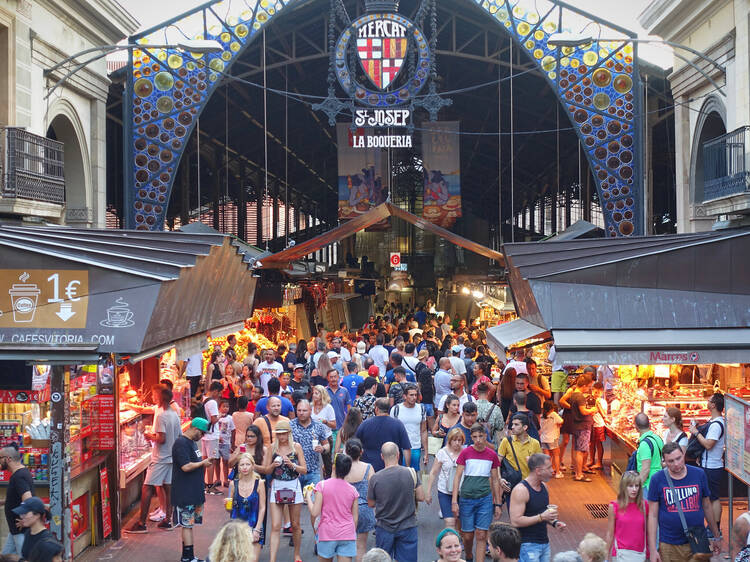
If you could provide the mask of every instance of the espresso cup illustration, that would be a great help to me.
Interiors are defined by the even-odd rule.
[[[41,292],[36,284],[14,284],[8,292],[11,298],[14,321],[18,323],[25,323],[33,321],[40,292]]]
[[[134,315],[133,311],[129,309],[129,304],[121,298],[116,299],[115,304],[106,310],[106,319],[100,322],[101,325],[114,328],[129,327],[134,324],[133,319]]]

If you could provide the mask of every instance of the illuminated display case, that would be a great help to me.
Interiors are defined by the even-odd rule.
[[[120,470],[120,487],[124,486],[147,467],[151,457],[151,445],[144,435],[146,428],[142,415],[131,411],[121,412],[120,428],[119,466]]]

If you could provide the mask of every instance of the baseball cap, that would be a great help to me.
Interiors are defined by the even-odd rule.
[[[12,510],[14,514],[20,516],[30,512],[46,515],[49,519],[49,513],[43,501],[38,497],[33,496],[23,501],[21,504]]]
[[[341,356],[336,352],[334,351],[328,351],[327,356],[330,358],[337,358]]]
[[[208,420],[200,417],[197,417],[192,419],[191,423],[191,427],[194,427],[205,433],[209,431],[210,426]]]
[[[371,365],[368,369],[368,375],[370,376],[377,377],[379,374],[379,368],[375,365]]]
[[[284,433],[289,432],[291,431],[291,427],[289,421],[285,420],[279,420],[276,425],[274,431],[274,433]]]
[[[356,347],[357,353],[359,353],[361,354],[366,352],[366,346],[365,342],[361,341],[357,343]]]
[[[296,363],[294,367],[294,370],[300,369],[304,369],[305,367],[305,365],[300,363]]]
[[[462,348],[458,345],[454,345],[451,349],[453,353],[460,353],[461,349]]]

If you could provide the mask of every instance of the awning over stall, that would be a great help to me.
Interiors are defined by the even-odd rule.
[[[77,346],[94,346],[97,353],[141,354],[193,336],[200,336],[213,328],[235,324],[250,316],[256,281],[244,256],[230,237],[218,234],[81,229],[0,225],[0,345],[35,346],[58,348]]]
[[[519,316],[533,325],[541,326],[551,331],[559,361],[568,364],[604,363],[623,364],[750,362],[750,260],[750,229],[679,235],[511,244],[504,245],[511,289]]]
[[[506,349],[521,341],[533,338],[540,337],[549,336],[549,332],[545,329],[525,320],[519,318],[498,326],[491,327],[486,330],[487,344],[493,352],[498,355],[504,355]]]

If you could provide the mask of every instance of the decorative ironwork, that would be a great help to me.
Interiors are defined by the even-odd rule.
[[[703,145],[703,168],[704,172],[703,203],[716,199],[750,192],[750,172],[747,165],[748,157],[747,149],[750,145],[750,126],[744,126],[719,137],[706,141]]]
[[[611,236],[627,236],[642,233],[642,176],[640,168],[640,129],[642,105],[639,83],[637,52],[631,33],[568,5],[551,0],[477,0],[476,4],[511,36],[532,59],[559,98],[581,141],[595,178],[605,220],[606,231]],[[144,44],[165,44],[174,33],[219,41],[225,49],[220,53],[203,55],[186,53],[171,49],[143,49],[132,51],[126,92],[125,143],[127,154],[125,208],[126,226],[154,230],[162,229],[173,180],[188,137],[222,76],[263,27],[284,10],[302,4],[303,0],[224,0],[220,3],[205,4],[131,39]],[[593,24],[601,36],[622,36],[619,41],[598,41],[576,48],[549,46],[550,34],[569,29],[577,30]],[[201,23],[202,32],[195,36],[194,30],[196,21]],[[336,111],[335,104],[328,102],[328,112]],[[429,24],[434,30],[434,15]]]
[[[64,143],[34,134],[20,128],[2,128],[0,135],[2,162],[2,197],[15,198],[61,204],[65,203],[64,152]]]

